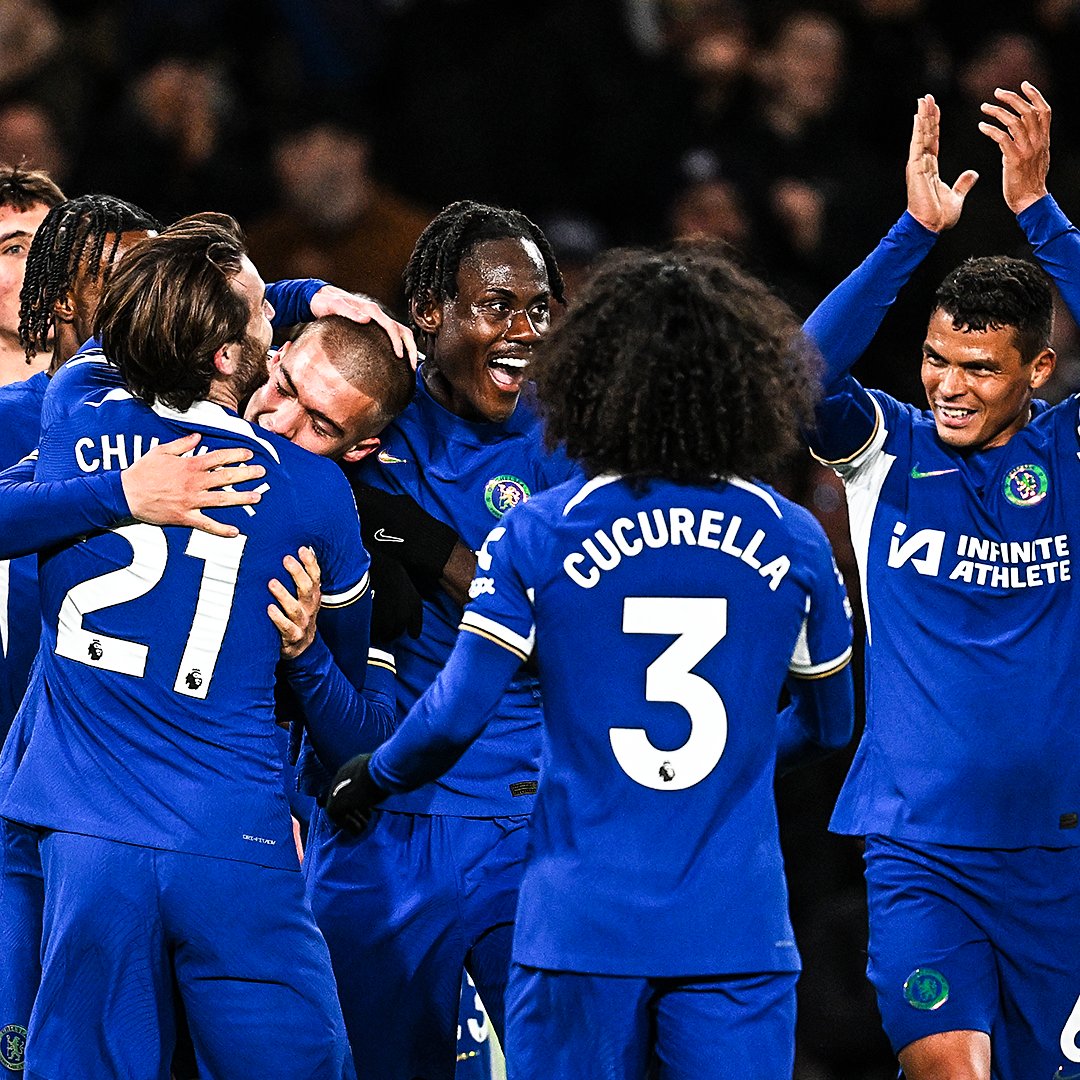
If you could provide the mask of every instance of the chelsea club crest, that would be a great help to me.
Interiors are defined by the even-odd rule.
[[[10,1024],[0,1029],[0,1063],[8,1070],[15,1072],[23,1072],[25,1065],[25,1055],[27,1032],[26,1028],[16,1024]]]
[[[506,474],[494,477],[487,482],[484,495],[486,504],[490,512],[498,519],[518,504],[527,501],[531,494],[529,487],[520,478]]]
[[[1033,506],[1043,501],[1048,492],[1048,478],[1044,469],[1038,465],[1028,464],[1014,467],[1006,476],[1004,482],[1004,494],[1009,502],[1017,506]]]

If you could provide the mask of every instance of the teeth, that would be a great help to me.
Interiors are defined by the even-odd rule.
[[[955,418],[959,419],[972,414],[975,410],[971,410],[956,408],[950,408],[939,405],[939,410],[942,414],[951,418]]]
[[[518,369],[523,369],[527,367],[529,363],[527,359],[508,357],[503,357],[490,362],[495,365]]]

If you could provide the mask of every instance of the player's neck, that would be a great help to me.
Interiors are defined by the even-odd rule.
[[[236,413],[240,412],[238,397],[230,381],[223,379],[214,379],[211,383],[209,392],[207,396],[210,401]]]
[[[50,359],[48,355],[37,355],[29,365],[26,361],[26,357],[23,349],[16,339],[7,334],[0,334],[0,385],[24,380],[39,371],[44,370],[48,367]]]

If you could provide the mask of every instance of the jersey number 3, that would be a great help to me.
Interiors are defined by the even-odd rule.
[[[630,778],[646,787],[663,791],[685,790],[701,782],[712,772],[724,752],[728,731],[726,707],[720,695],[708,681],[691,671],[725,637],[727,630],[727,599],[710,597],[626,597],[624,602],[622,631],[629,634],[677,635],[676,640],[653,661],[645,671],[645,700],[677,703],[690,715],[691,733],[683,745],[673,750],[657,750],[643,728],[611,728],[608,736],[617,762]]]
[[[83,625],[84,616],[140,598],[152,590],[164,576],[169,551],[164,531],[155,525],[139,524],[111,530],[126,539],[134,551],[131,564],[79,583],[68,591],[60,607],[55,653],[63,657],[96,668],[142,678],[149,651],[148,645],[87,630]],[[224,538],[193,530],[184,554],[204,561],[194,615],[173,688],[179,694],[198,699],[206,698],[231,613],[240,563],[247,536]]]

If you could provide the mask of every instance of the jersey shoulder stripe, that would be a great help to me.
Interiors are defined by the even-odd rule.
[[[588,480],[574,496],[564,506],[562,513],[564,517],[591,494],[597,490],[620,479],[618,474],[604,474]]]
[[[755,495],[767,504],[778,519],[783,519],[783,514],[776,500],[770,492],[756,484],[735,476],[727,478],[726,482],[732,486]]]
[[[216,429],[243,437],[255,442],[264,448],[276,462],[280,463],[280,458],[277,448],[268,440],[260,436],[249,422],[212,401],[196,401],[187,411],[178,411],[157,400],[152,407],[154,412],[162,418]]]

